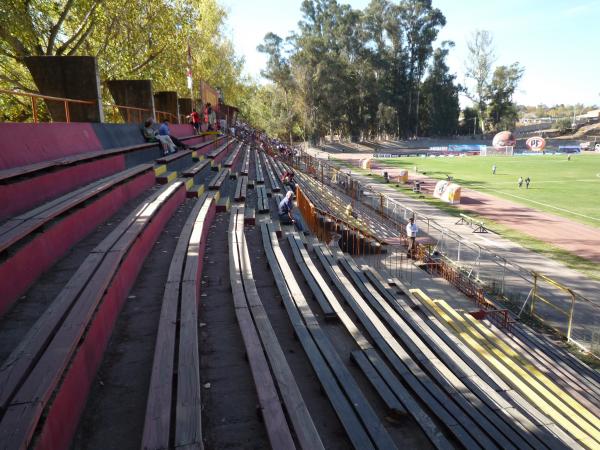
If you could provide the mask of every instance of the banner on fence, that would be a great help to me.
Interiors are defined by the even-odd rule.
[[[464,152],[481,151],[481,150],[486,148],[486,145],[465,144],[463,145],[454,145],[454,144],[448,146],[448,151],[451,152]]]

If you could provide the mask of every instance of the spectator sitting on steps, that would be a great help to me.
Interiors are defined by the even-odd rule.
[[[153,128],[154,120],[151,118],[145,121],[143,131],[143,135],[147,142],[159,142],[163,150],[163,153],[165,156],[171,153],[175,153],[177,150],[175,145],[169,136],[160,135],[157,130]]]
[[[159,135],[164,136],[168,136],[178,148],[183,149],[187,148],[187,145],[186,145],[174,136],[170,134],[169,121],[168,119],[164,119],[162,123],[159,128]]]
[[[278,216],[281,224],[288,225],[296,225],[299,231],[302,231],[302,225],[296,221],[292,215],[293,203],[292,199],[293,193],[292,191],[288,191],[283,199],[278,206]]]

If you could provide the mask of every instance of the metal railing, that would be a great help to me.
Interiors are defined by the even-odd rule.
[[[314,157],[302,151],[293,159],[293,164],[324,184],[342,190],[356,202],[373,210],[396,226],[400,234],[409,217],[414,217],[420,225],[421,232],[433,243],[432,252],[452,266],[463,276],[479,285],[488,296],[504,301],[520,316],[524,314],[535,318],[565,337],[567,341],[576,345],[596,356],[600,356],[600,306],[572,289],[543,274],[527,269],[487,248],[466,239],[455,231],[445,227],[426,215],[356,180],[349,174],[328,162]]]
[[[157,121],[161,121],[167,119],[174,123],[180,123],[178,116],[169,112],[158,110],[121,105],[109,103],[104,103],[102,106],[106,112],[112,112],[110,123],[142,123],[149,117],[153,117]],[[31,110],[31,118],[34,123],[40,123],[40,118],[39,109],[44,101],[47,105],[50,102],[64,103],[64,115],[66,124],[71,122],[71,105],[97,105],[97,100],[84,100],[74,99],[44,95],[37,93],[0,89],[0,93],[15,98],[25,97],[29,99]]]
[[[61,102],[64,104],[65,122],[70,123],[70,104],[79,104],[94,105],[98,103],[94,100],[80,100],[57,97],[50,96],[20,91],[13,91],[2,89],[0,89],[0,93],[18,97],[28,97],[31,104],[31,109],[34,124],[39,122],[38,111],[38,104],[40,100],[47,102]]]

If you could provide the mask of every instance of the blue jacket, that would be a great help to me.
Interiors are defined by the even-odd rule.
[[[164,136],[168,136],[170,133],[169,127],[168,127],[167,123],[164,123],[164,122],[160,125],[159,130],[159,134]]]

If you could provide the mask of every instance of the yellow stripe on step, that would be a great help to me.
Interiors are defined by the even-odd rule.
[[[574,437],[583,445],[591,449],[597,449],[600,442],[596,430],[591,425],[584,421],[580,421],[570,416],[565,416],[519,377],[515,373],[513,369],[517,366],[511,361],[489,351],[483,346],[467,331],[457,318],[447,312],[442,305],[447,303],[442,300],[433,300],[419,289],[411,289],[410,292],[419,297],[424,305],[436,316],[448,325],[462,341],[484,360],[491,369],[517,390],[543,413],[549,417]]]

